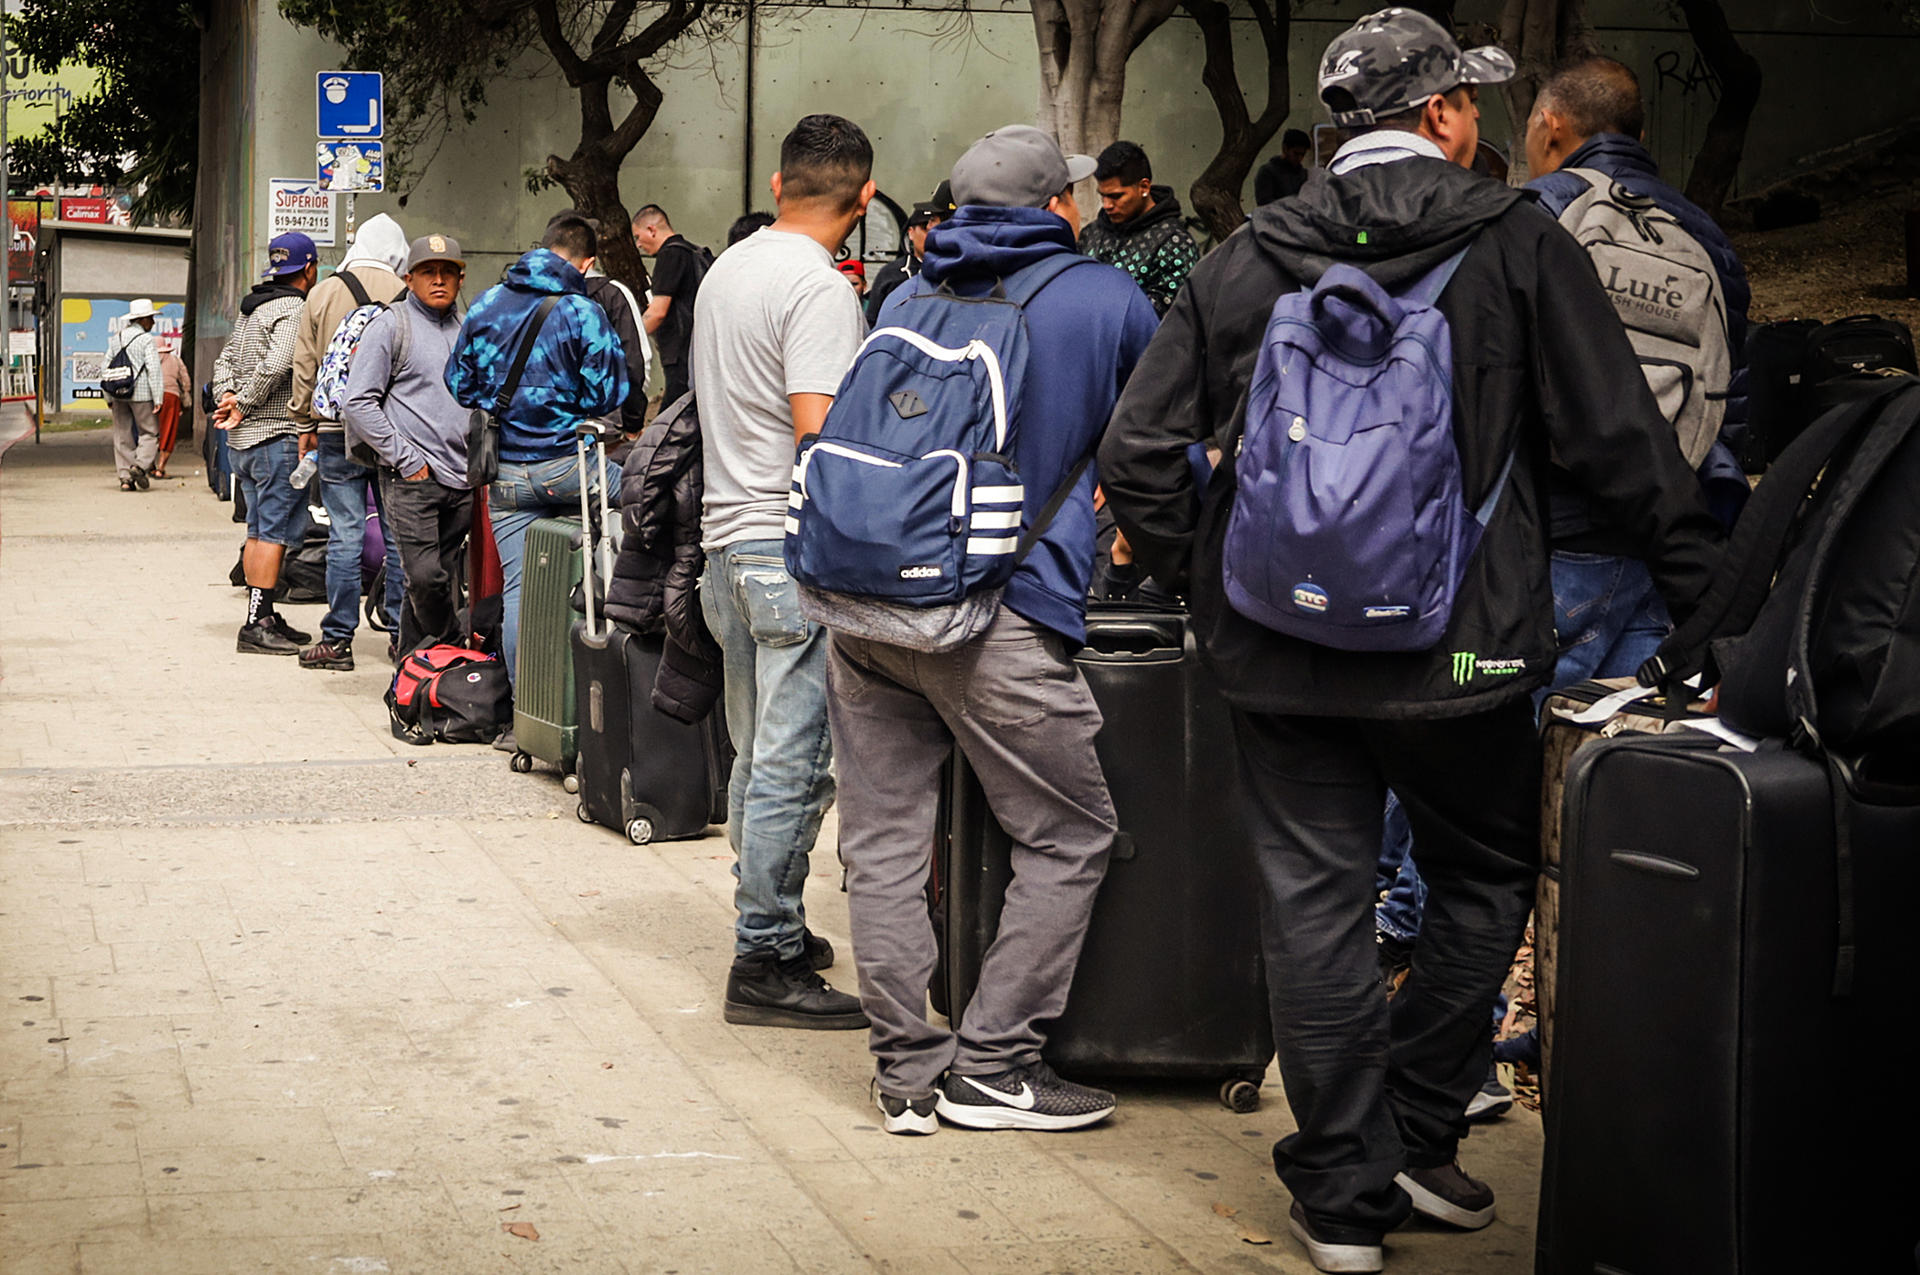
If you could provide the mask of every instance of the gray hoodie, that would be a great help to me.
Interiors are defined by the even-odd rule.
[[[444,374],[464,318],[457,304],[443,313],[431,310],[410,293],[367,325],[349,367],[342,419],[350,441],[367,441],[386,463],[404,477],[427,465],[431,477],[446,487],[467,487],[467,436],[470,413],[458,404],[446,386]],[[395,353],[399,324],[407,323],[404,356],[396,368]]]

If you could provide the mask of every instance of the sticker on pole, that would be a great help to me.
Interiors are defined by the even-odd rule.
[[[383,136],[384,128],[383,80],[380,72],[323,71],[316,74],[317,106],[317,136],[322,138],[377,139]]]
[[[274,178],[269,180],[270,237],[293,231],[304,233],[319,247],[335,246],[335,199],[313,179]]]
[[[322,139],[317,142],[317,188],[322,191],[353,193],[378,193],[384,190],[384,145],[379,141],[357,142]]]

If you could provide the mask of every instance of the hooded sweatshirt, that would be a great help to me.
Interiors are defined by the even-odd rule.
[[[1015,415],[1015,458],[1025,492],[1024,522],[1030,524],[1072,469],[1096,447],[1120,392],[1154,332],[1157,319],[1144,294],[1119,270],[1089,262],[1059,275],[1025,306],[1029,371]],[[913,327],[913,298],[946,284],[962,295],[985,295],[996,281],[1057,254],[1074,254],[1073,234],[1064,219],[1043,209],[966,205],[928,234],[922,272],[899,287],[881,311],[880,324]],[[1091,464],[1003,592],[1003,604],[1022,617],[1057,632],[1077,646],[1085,640],[1085,601],[1093,570],[1095,530]]]
[[[1624,332],[1581,247],[1521,193],[1436,158],[1412,157],[1332,175],[1316,170],[1299,196],[1267,205],[1196,268],[1143,358],[1115,413],[1099,459],[1108,503],[1146,568],[1165,582],[1188,575],[1196,635],[1228,698],[1246,711],[1365,718],[1440,718],[1485,711],[1547,683],[1556,659],[1544,475],[1550,454],[1636,548],[1677,620],[1691,612],[1715,572],[1721,534],[1644,380]],[[1236,493],[1235,457],[1247,392],[1272,306],[1281,293],[1312,285],[1337,260],[1363,268],[1389,291],[1403,288],[1463,247],[1469,249],[1437,304],[1452,330],[1454,431],[1466,504],[1477,507],[1490,493],[1510,456],[1512,472],[1466,571],[1446,634],[1431,652],[1346,652],[1280,634],[1238,614],[1225,599],[1221,547]],[[1210,439],[1222,446],[1222,460],[1203,492],[1197,492],[1187,448]]]
[[[547,249],[532,249],[507,270],[503,281],[484,292],[468,313],[453,356],[446,365],[446,384],[460,404],[468,408],[492,410],[505,383],[522,339],[541,302],[549,295],[560,299],[541,327],[513,399],[502,415],[501,459],[510,463],[532,463],[574,454],[573,432],[578,422],[607,415],[624,404],[629,389],[624,347],[605,311],[588,296],[586,278],[564,258]]]
[[[1080,235],[1079,250],[1095,259],[1122,268],[1134,278],[1159,313],[1164,314],[1201,254],[1183,222],[1181,205],[1171,186],[1157,185],[1150,188],[1151,207],[1129,221],[1115,225],[1104,211]]]
[[[370,301],[389,305],[405,291],[400,274],[409,248],[401,226],[385,213],[375,215],[360,226],[340,268],[311,289],[300,319],[289,398],[289,411],[293,419],[322,433],[339,433],[341,425],[312,416],[311,400],[321,358],[343,319],[359,305],[341,275],[350,274],[360,283]]]

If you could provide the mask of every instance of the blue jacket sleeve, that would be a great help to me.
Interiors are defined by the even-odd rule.
[[[624,348],[617,333],[601,307],[587,298],[575,298],[568,307],[575,329],[571,337],[577,344],[579,388],[578,412],[582,420],[604,416],[619,409],[626,399],[629,385]]]

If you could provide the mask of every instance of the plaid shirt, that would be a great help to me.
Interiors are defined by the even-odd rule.
[[[242,412],[242,420],[229,429],[229,447],[246,449],[283,435],[296,435],[302,430],[290,414],[291,374],[304,298],[296,296],[272,297],[239,319],[226,346],[215,361],[213,383],[216,400],[232,392]]]

